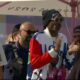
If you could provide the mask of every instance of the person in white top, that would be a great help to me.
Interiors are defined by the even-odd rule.
[[[60,12],[54,9],[50,9],[52,10],[45,10],[42,12],[42,16],[43,22],[44,30],[43,32],[39,32],[35,33],[30,42],[30,62],[32,66],[33,69],[32,80],[44,80],[48,79],[48,75],[50,67],[48,66],[50,66],[52,61],[55,63],[55,67],[59,68],[61,65],[63,60],[62,56],[63,58],[63,55],[66,55],[67,51],[67,40],[66,36],[62,33],[59,33],[60,27],[61,29],[61,24],[63,20],[63,16],[59,13]]]

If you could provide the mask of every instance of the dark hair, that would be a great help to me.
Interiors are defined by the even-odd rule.
[[[80,25],[76,26],[73,30],[73,33],[75,33],[79,32],[80,34]]]
[[[21,23],[20,25],[20,23],[16,25],[15,25],[12,31],[12,33],[19,31]]]
[[[59,18],[60,16],[63,21],[63,17],[60,13],[60,12],[54,9],[50,9],[52,10],[44,10],[42,13],[43,25],[44,28],[46,28],[46,27],[51,20],[51,18],[54,18],[58,16]]]

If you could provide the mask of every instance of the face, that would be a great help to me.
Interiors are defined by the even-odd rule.
[[[34,26],[30,23],[25,24],[27,25],[23,25],[20,31],[20,33],[22,41],[27,42],[25,43],[29,43],[30,40],[35,31],[35,30]]]
[[[73,38],[75,41],[75,43],[80,43],[80,32],[76,32],[75,34],[74,32]]]
[[[61,25],[61,21],[55,20],[51,20],[48,26],[49,31],[50,33],[53,37],[57,36],[59,29],[60,31]]]

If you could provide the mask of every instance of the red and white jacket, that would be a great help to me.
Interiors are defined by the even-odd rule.
[[[34,68],[32,76],[32,80],[37,80],[38,78],[39,77],[40,77],[44,80],[48,77],[47,76],[49,69],[50,62],[53,60],[54,61],[56,61],[56,58],[58,54],[59,53],[55,52],[53,48],[55,47],[56,39],[56,37],[51,37],[51,36],[49,32],[47,27],[44,31],[45,32],[39,32],[35,33],[35,34],[31,40],[30,43],[30,62],[32,66],[33,70]],[[60,50],[62,52],[64,48],[64,45],[67,44],[67,39],[65,35],[61,33],[58,33],[58,37],[62,37],[61,47]],[[56,66],[59,66],[60,65],[60,61],[59,60]],[[41,73],[39,73],[40,71],[41,69]]]

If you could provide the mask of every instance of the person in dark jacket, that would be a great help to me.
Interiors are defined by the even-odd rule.
[[[27,70],[28,57],[29,47],[29,42],[32,35],[35,31],[35,29],[32,23],[30,22],[25,22],[21,24],[20,27],[18,31],[16,31],[16,35],[14,36],[13,34],[13,41],[11,41],[7,44],[4,44],[3,47],[5,53],[8,63],[8,64],[4,66],[4,80],[26,80],[26,76],[27,72],[26,70]]]

